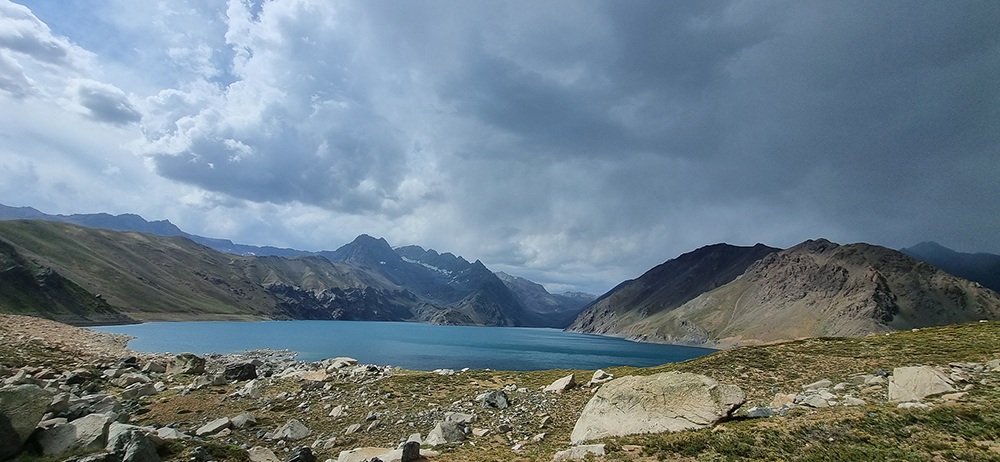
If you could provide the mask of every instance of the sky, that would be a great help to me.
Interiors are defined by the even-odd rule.
[[[0,1],[0,203],[55,213],[137,213],[149,220],[168,219],[187,232],[244,243],[313,250],[336,249],[362,233],[386,238],[393,246],[414,244],[483,261],[489,268],[532,279],[554,292],[573,290],[598,294],[677,255],[717,242],[788,247],[808,239],[874,243],[898,249],[931,239],[959,251],[1000,253],[1000,8],[996,1],[621,1],[44,0]]]

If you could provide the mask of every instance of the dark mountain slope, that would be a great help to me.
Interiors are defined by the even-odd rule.
[[[10,243],[0,240],[0,313],[11,314],[43,314],[47,318],[60,322],[78,325],[102,325],[132,323],[136,321],[120,313],[108,304],[103,297],[89,292],[50,268],[39,265],[22,256]]]
[[[742,274],[753,263],[770,254],[781,250],[760,244],[750,247],[742,247],[725,244],[717,244],[703,247],[675,258],[653,268],[635,280],[624,282],[604,295],[587,307],[566,330],[570,331],[603,335],[628,336],[632,325],[658,313],[672,310],[702,294],[732,281]]]
[[[1000,255],[985,253],[966,253],[954,251],[935,242],[922,242],[912,247],[901,249],[901,252],[925,262],[954,275],[976,282],[995,291],[1000,292]]]

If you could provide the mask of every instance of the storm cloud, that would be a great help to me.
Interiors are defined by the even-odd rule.
[[[0,90],[23,101],[32,93],[67,94],[90,120],[122,127],[120,156],[141,159],[151,175],[185,192],[180,206],[167,186],[142,202],[148,219],[169,218],[189,231],[254,243],[323,249],[337,247],[359,233],[386,236],[394,245],[419,244],[485,261],[488,266],[561,288],[600,292],[686,250],[717,242],[787,246],[816,237],[900,247],[931,239],[960,250],[1000,252],[1000,27],[1000,11],[992,1],[806,2],[748,1],[660,2],[656,1],[474,2],[177,1],[170,4],[121,0],[87,12],[104,27],[105,41],[44,2],[3,3],[1,20],[18,27],[0,35]],[[129,202],[110,202],[106,212],[129,212]],[[52,84],[53,68],[77,79]],[[88,59],[117,72],[88,70]],[[90,81],[87,92],[71,82]]]

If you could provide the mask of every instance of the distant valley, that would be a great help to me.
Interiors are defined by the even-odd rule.
[[[277,319],[405,321],[447,325],[550,327],[646,342],[673,343],[721,348],[805,337],[850,336],[1000,318],[1000,255],[958,253],[931,242],[898,251],[864,243],[841,245],[819,238],[784,250],[760,244],[749,247],[715,244],[689,252],[654,267],[636,279],[625,281],[600,297],[578,293],[551,294],[540,284],[501,272],[493,273],[481,262],[416,246],[392,247],[386,240],[363,235],[335,250],[312,252],[285,248],[249,246],[185,233],[168,221],[149,222],[136,215],[47,215],[32,208],[0,207],[0,312],[35,315],[79,325],[175,320],[252,320]]]

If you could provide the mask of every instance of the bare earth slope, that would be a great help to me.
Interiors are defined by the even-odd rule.
[[[724,347],[806,337],[841,336],[856,337],[874,333],[1000,318],[1000,296],[976,283],[953,276],[895,250],[867,244],[840,245],[821,239],[807,241],[781,252],[769,255],[754,264],[739,278],[719,288],[703,294],[673,310],[645,318],[629,327],[631,334],[650,340],[720,346]]]
[[[637,279],[623,283],[588,306],[566,330],[575,332],[625,337],[644,340],[665,341],[670,339],[648,338],[647,333],[634,330],[634,325],[650,317],[672,310],[701,294],[728,283],[739,276],[753,263],[770,254],[781,250],[760,244],[750,247],[742,247],[725,244],[717,244],[703,247],[675,258],[653,268]]]

